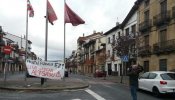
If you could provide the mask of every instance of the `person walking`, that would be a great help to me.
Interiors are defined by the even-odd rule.
[[[143,69],[142,68],[140,65],[133,65],[127,69],[127,74],[129,77],[129,82],[130,90],[132,98],[132,100],[137,100],[137,96],[138,82],[139,73],[142,72]]]

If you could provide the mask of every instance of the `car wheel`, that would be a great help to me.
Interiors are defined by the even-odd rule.
[[[160,93],[157,87],[155,87],[154,86],[153,91],[154,96],[159,97],[160,95]]]

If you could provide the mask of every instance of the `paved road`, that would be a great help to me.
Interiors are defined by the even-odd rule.
[[[31,92],[17,91],[8,91],[0,90],[0,100],[131,100],[130,95],[129,88],[125,85],[118,83],[111,82],[108,80],[104,80],[96,78],[80,76],[81,75],[71,75],[71,77],[75,77],[83,80],[89,83],[90,85],[90,87],[85,89],[76,90],[52,91],[45,91],[35,92],[29,91]],[[153,96],[149,93],[142,91],[138,93],[138,100],[174,100],[174,98],[170,96],[170,97],[163,96],[162,98],[157,98]]]

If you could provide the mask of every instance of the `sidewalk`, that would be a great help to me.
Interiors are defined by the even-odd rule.
[[[127,76],[123,76],[122,83],[121,80],[122,76],[113,76],[99,77],[95,77],[92,75],[87,75],[88,77],[92,77],[97,79],[109,81],[111,82],[123,84],[129,86],[129,77]]]
[[[6,81],[5,82],[2,76],[0,78],[0,89],[13,90],[22,90],[33,91],[50,90],[66,90],[64,89],[68,90],[75,89],[87,88],[89,85],[89,84],[82,80],[74,77],[66,77],[62,80],[54,80],[46,79],[48,80],[44,83],[45,84],[41,86],[40,81],[42,80],[39,78],[27,78],[26,82],[24,76],[21,76],[19,75],[14,78],[15,75],[13,75],[13,77],[8,78],[8,76]]]
[[[47,80],[42,87],[40,83],[41,79],[42,78],[27,78],[25,82],[24,73],[17,73],[13,74],[7,75],[7,78],[5,82],[2,73],[0,76],[0,89],[12,90],[33,91],[51,90],[65,90],[78,89],[87,88],[89,86],[88,82],[87,82],[82,79],[76,78],[75,76],[77,75],[69,75],[69,77],[65,77],[64,79],[60,80],[53,80],[47,79]],[[121,82],[121,76],[114,76],[100,77],[96,77],[90,76],[92,75],[87,75],[87,77],[93,77],[95,79],[97,79],[112,82],[116,83],[120,83],[123,84],[128,86],[128,76],[123,76],[123,78],[122,83]]]
[[[122,83],[121,80],[122,76],[107,76],[105,79],[108,81],[115,82],[116,83],[120,83],[128,86],[129,84],[129,77],[127,76],[123,76]],[[100,78],[103,79],[104,79],[104,78]]]

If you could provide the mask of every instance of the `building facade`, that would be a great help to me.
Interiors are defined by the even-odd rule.
[[[96,45],[99,45],[95,43],[97,43],[97,39],[101,38],[103,37],[103,33],[97,32],[94,31],[94,33],[90,35],[81,37],[78,38],[77,43],[77,68],[79,73],[87,74],[91,74],[95,73],[96,69],[97,71],[98,66],[95,64],[97,63],[96,60],[97,62],[96,51],[98,50],[98,46]]]
[[[18,71],[22,71],[26,70],[25,63],[25,59],[26,51],[25,53],[26,41],[25,43],[26,39],[25,38],[19,37],[3,31],[1,26],[0,28],[0,51],[1,49],[0,56],[0,71],[1,73],[4,69],[4,68],[8,71],[13,71],[11,72]],[[27,55],[28,58],[31,59],[35,59],[37,58],[35,53],[33,52],[31,52],[31,44],[32,42],[28,40]]]
[[[122,29],[123,35],[126,39],[126,41],[122,44],[125,45],[129,46],[124,49],[129,49],[125,51],[127,51],[127,54],[123,54],[122,59],[123,59],[122,61],[123,65],[122,67],[123,73],[122,71],[123,75],[126,75],[127,70],[126,72],[127,67],[131,66],[131,64],[136,64],[137,62],[137,46],[136,42],[138,37],[138,27],[137,29],[138,25],[137,23],[138,21],[137,22],[138,14],[138,5],[136,4],[135,3],[131,9],[122,23]],[[125,56],[125,61],[124,59]]]
[[[106,70],[108,75],[120,75],[122,72],[122,65],[120,57],[119,58],[116,54],[117,50],[116,52],[113,47],[114,42],[116,42],[117,38],[119,38],[122,34],[121,24],[117,23],[115,24],[117,25],[105,33],[104,34],[106,37],[106,61],[105,70]]]
[[[175,69],[175,43],[175,33],[174,35],[175,29],[175,17],[174,19],[175,13],[175,4],[174,0],[137,0],[137,2],[139,5],[138,13],[139,15],[138,19],[139,23],[139,30],[141,35],[139,39],[140,45],[138,51],[138,62],[144,66],[144,70],[147,71],[158,70],[162,71],[173,70]]]

